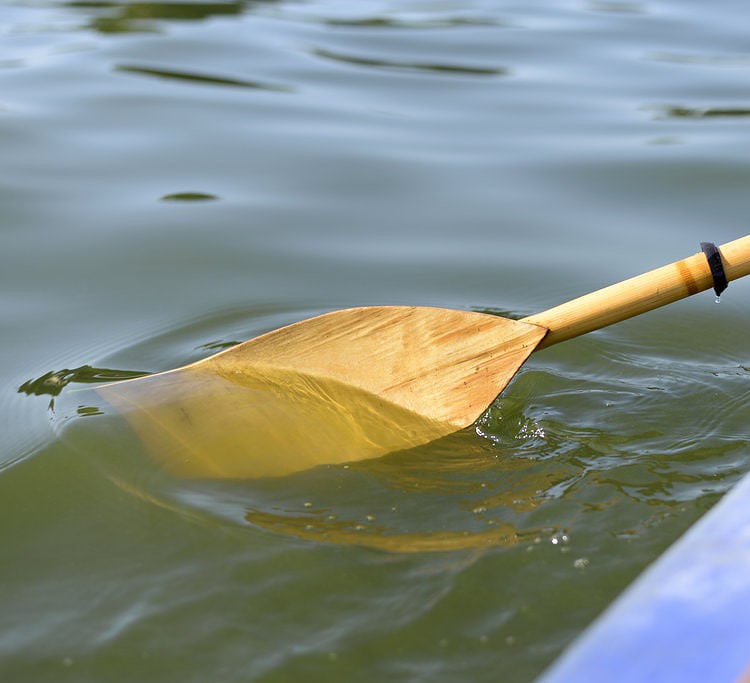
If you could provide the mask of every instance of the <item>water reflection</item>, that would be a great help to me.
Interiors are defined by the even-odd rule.
[[[280,85],[214,75],[199,74],[194,72],[160,69],[129,65],[117,65],[114,70],[121,72],[177,81],[185,81],[205,85],[227,86],[278,92],[289,92],[290,88]]]
[[[643,3],[606,0],[589,0],[586,4],[586,8],[592,11],[614,13],[637,14],[642,14],[646,12],[646,7]]]
[[[477,27],[486,26],[499,27],[509,25],[495,18],[461,17],[445,17],[408,20],[392,16],[375,16],[377,17],[326,19],[322,21],[327,25],[333,27],[360,28],[414,29],[419,30],[423,29],[465,27]]]
[[[516,457],[512,451],[499,451],[468,429],[430,444],[366,462],[325,467],[284,478],[250,482],[189,482],[172,494],[181,502],[256,528],[313,542],[360,546],[400,553],[452,551],[462,549],[510,546],[552,536],[560,530],[559,520],[534,519],[535,510],[546,501],[545,490],[572,475],[569,466],[551,461],[541,462]]]
[[[368,527],[360,523],[327,519],[315,523],[307,519],[281,515],[255,510],[247,512],[245,520],[252,525],[267,530],[294,536],[309,541],[368,547],[396,553],[443,552],[484,547],[517,545],[521,538],[518,530],[513,524],[503,524],[481,531],[449,531],[439,530],[431,532],[395,533],[384,526],[374,526]]]
[[[199,201],[214,201],[219,199],[219,197],[210,193],[198,192],[180,192],[178,193],[173,193],[162,196],[160,201],[194,202]]]
[[[655,61],[659,61],[676,64],[691,65],[699,65],[725,67],[733,68],[750,66],[750,56],[746,55],[724,55],[720,54],[712,55],[684,53],[670,52],[657,52],[650,57]]]
[[[156,29],[154,22],[167,20],[200,21],[217,16],[236,16],[242,14],[251,4],[257,4],[258,0],[246,0],[219,2],[143,2],[131,3],[102,0],[73,0],[65,5],[70,8],[92,10],[96,15],[91,18],[89,28],[101,33],[115,33],[152,31]]]
[[[499,67],[478,67],[441,63],[424,63],[392,60],[356,56],[319,48],[313,50],[312,54],[323,59],[347,63],[351,65],[377,68],[381,69],[414,71],[475,76],[503,76],[508,74],[507,69]]]
[[[738,107],[719,107],[699,108],[676,106],[665,107],[661,111],[663,116],[667,118],[698,119],[725,118],[733,118],[750,116],[750,108]]]

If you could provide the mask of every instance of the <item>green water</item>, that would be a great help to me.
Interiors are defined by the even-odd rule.
[[[697,251],[700,240],[726,242],[747,232],[747,188],[750,184],[747,7],[736,0],[723,2],[373,2],[16,2],[0,2],[0,584],[0,679],[14,682],[75,681],[531,681],[651,562],[747,471],[748,283],[735,282],[717,305],[708,293],[533,356],[477,426],[428,446],[353,465],[323,467],[287,477],[244,482],[185,480],[165,474],[116,417],[101,413],[87,382],[174,368],[276,327],[328,310],[368,304],[434,305],[523,316]]]

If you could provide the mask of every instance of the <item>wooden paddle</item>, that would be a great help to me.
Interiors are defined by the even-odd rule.
[[[318,465],[352,462],[427,443],[472,424],[500,394],[532,352],[687,297],[716,285],[706,254],[698,254],[518,321],[474,312],[406,306],[380,306],[339,310],[281,328],[179,369],[98,387],[97,392],[123,415],[157,461],[175,474],[192,477],[251,478],[286,474]],[[721,246],[719,262],[728,281],[750,274],[750,235]]]

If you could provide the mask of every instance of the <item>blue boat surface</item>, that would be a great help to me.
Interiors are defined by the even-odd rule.
[[[536,683],[580,683],[585,681],[684,683],[750,683],[750,474],[746,476],[629,587],[539,679]]]

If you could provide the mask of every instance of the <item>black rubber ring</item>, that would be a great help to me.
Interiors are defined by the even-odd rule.
[[[715,244],[708,242],[701,242],[701,248],[708,262],[714,282],[714,290],[717,296],[720,296],[723,291],[728,287],[728,283],[724,269],[720,253]]]

